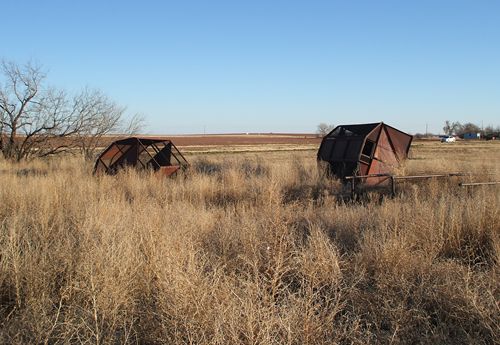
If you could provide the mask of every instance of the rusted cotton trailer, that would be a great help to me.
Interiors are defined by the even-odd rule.
[[[115,174],[121,169],[127,167],[133,167],[141,169],[151,169],[156,171],[162,175],[169,176],[187,168],[189,165],[187,161],[174,144],[169,139],[141,137],[130,137],[113,142],[98,158],[94,167],[94,173],[100,173]]]
[[[323,138],[317,156],[318,161],[323,161],[327,163],[327,168],[330,174],[342,179],[348,176],[363,176],[377,174],[389,174],[407,157],[413,137],[399,130],[384,123],[379,123],[344,125],[337,126]],[[364,180],[365,185],[377,185],[385,182],[388,177],[371,177]]]

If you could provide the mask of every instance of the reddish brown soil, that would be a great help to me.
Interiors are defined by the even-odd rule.
[[[298,136],[298,135],[291,136],[291,135],[283,136],[285,135],[213,135],[211,136],[186,136],[172,137],[172,141],[179,146],[194,146],[217,145],[247,145],[270,144],[294,144],[299,145],[320,143],[321,139],[315,136],[307,135]]]
[[[253,145],[276,144],[292,144],[296,145],[317,144],[321,143],[321,138],[313,134],[231,134],[225,135],[186,135],[154,136],[154,137],[170,139],[175,145],[180,147],[193,146],[222,146],[226,145],[230,146],[239,145]],[[102,142],[103,146],[110,143],[115,140],[119,139],[119,137],[107,137],[106,142]]]

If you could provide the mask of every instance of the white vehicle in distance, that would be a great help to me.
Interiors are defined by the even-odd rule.
[[[441,136],[441,142],[443,143],[447,143],[456,142],[456,138],[453,136]]]

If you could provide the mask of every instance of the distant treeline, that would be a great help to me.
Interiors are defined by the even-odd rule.
[[[453,122],[446,120],[443,129],[443,134],[452,136],[451,135],[463,138],[466,133],[480,133],[481,138],[498,137],[500,133],[500,126],[495,126],[489,125],[483,128],[473,123],[469,122],[463,124],[457,121]],[[437,134],[429,133],[424,134],[420,133],[416,133],[414,137],[420,138],[437,136]]]

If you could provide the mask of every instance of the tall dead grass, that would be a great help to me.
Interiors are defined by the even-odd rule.
[[[455,182],[434,181],[404,186],[396,199],[370,194],[358,202],[344,201],[336,195],[342,190],[338,182],[325,180],[317,176],[314,159],[305,158],[307,154],[272,154],[274,159],[209,157],[196,161],[190,175],[161,180],[150,174],[127,171],[113,177],[90,175],[91,168],[78,160],[14,164],[0,162],[1,177],[0,202],[0,343],[129,343],[230,344],[407,343],[492,344],[499,338],[500,193],[495,188],[458,189]],[[417,171],[419,161],[412,161],[407,169]],[[480,161],[473,166],[481,169]]]

